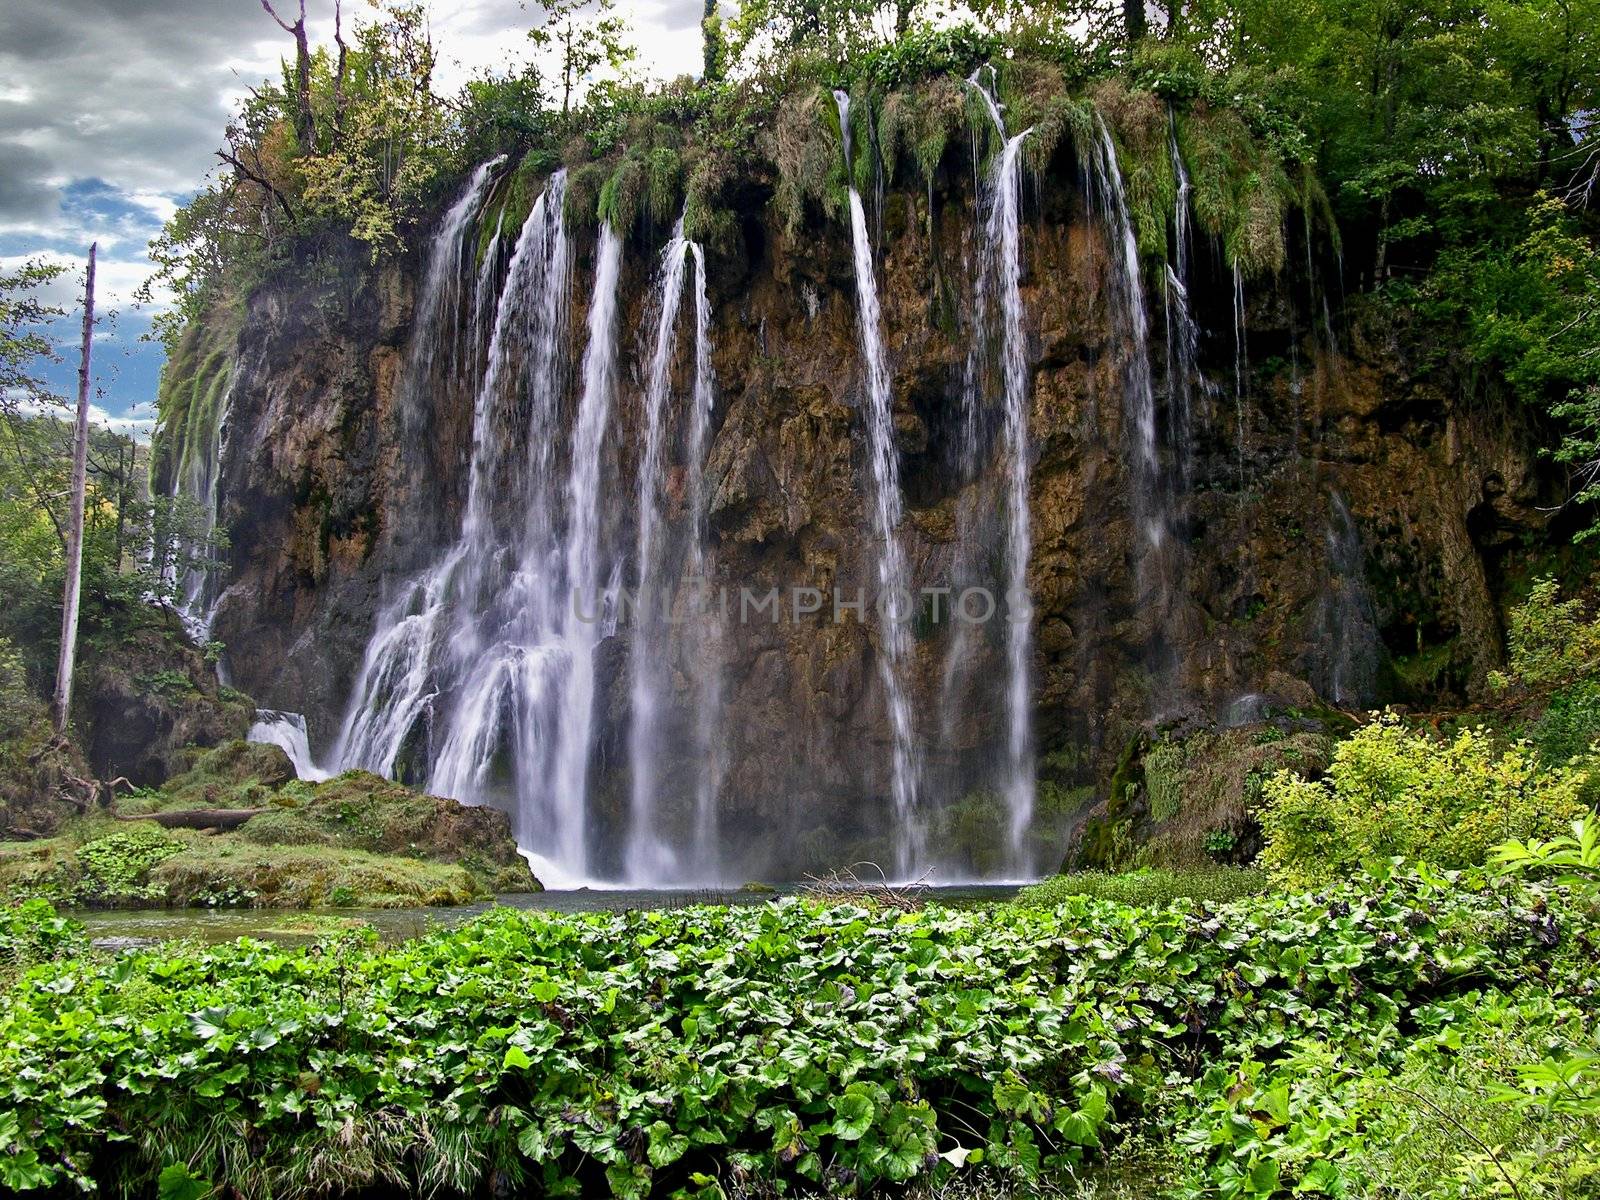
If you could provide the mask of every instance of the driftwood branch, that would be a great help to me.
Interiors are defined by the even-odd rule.
[[[806,875],[809,882],[799,890],[806,897],[832,903],[867,904],[904,911],[913,911],[922,907],[924,893],[928,890],[927,874],[905,884],[891,884],[882,869],[873,862],[857,862],[822,876]],[[857,872],[857,868],[867,868],[877,876],[864,878]]]

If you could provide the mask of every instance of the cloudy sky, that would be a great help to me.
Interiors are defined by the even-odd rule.
[[[0,270],[34,257],[66,262],[74,269],[57,283],[52,298],[69,309],[78,309],[86,247],[98,240],[97,307],[110,312],[96,329],[95,374],[100,416],[131,428],[148,429],[161,361],[160,347],[142,340],[152,313],[134,308],[132,294],[148,272],[145,247],[165,219],[202,185],[237,97],[269,74],[292,43],[252,0],[7,0],[0,21]],[[517,0],[431,0],[433,35],[442,60],[439,84],[447,90],[485,66],[497,68],[526,59],[526,30],[537,19]],[[701,0],[625,0],[617,6],[631,18],[643,68],[661,78],[694,71],[698,68]],[[313,39],[331,42],[333,0],[306,0]],[[76,349],[47,373],[58,394],[75,393]],[[59,341],[76,346],[76,330],[70,317],[58,329]],[[361,0],[346,0],[346,17],[365,8]],[[279,0],[280,14],[297,0]]]

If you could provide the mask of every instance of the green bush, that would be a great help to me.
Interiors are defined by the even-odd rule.
[[[1169,820],[1180,812],[1184,798],[1183,794],[1185,755],[1183,746],[1175,741],[1159,741],[1144,754],[1143,764],[1148,806],[1150,819],[1157,822]]]
[[[1509,617],[1508,642],[1509,660],[1507,672],[1491,672],[1490,685],[1503,690],[1512,686],[1540,690],[1571,683],[1592,675],[1600,666],[1600,621],[1585,620],[1586,604],[1579,598],[1560,600],[1560,587],[1553,577],[1544,576],[1534,582],[1527,601],[1513,608]]]
[[[1600,679],[1583,679],[1551,694],[1543,712],[1532,726],[1529,736],[1546,763],[1563,763],[1586,753],[1600,737]]]
[[[28,966],[83,952],[88,947],[81,925],[58,916],[50,904],[40,899],[31,899],[0,907],[0,983]]]
[[[1338,878],[1372,857],[1422,858],[1438,865],[1458,867],[1484,862],[1492,846],[1505,839],[1556,834],[1585,812],[1593,794],[1595,766],[1588,758],[1567,765],[1547,766],[1527,741],[1503,745],[1485,729],[1467,730],[1447,742],[1407,728],[1396,715],[1385,713],[1336,747],[1326,780],[1312,782],[1292,772],[1279,772],[1266,781],[1260,819],[1265,840],[1261,864],[1290,883],[1310,884]]]

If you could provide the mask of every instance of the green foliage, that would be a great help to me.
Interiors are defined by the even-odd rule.
[[[967,127],[967,97],[959,83],[948,76],[940,76],[908,89],[893,92],[883,101],[878,137],[886,170],[892,176],[903,155],[914,168],[921,182],[930,185],[943,159],[948,143]]]
[[[0,996],[0,1070],[12,1084],[0,1122],[0,1169],[23,1190],[85,1183],[149,1189],[172,1163],[241,1193],[296,1197],[369,1189],[474,1191],[490,1180],[544,1194],[691,1195],[737,1169],[785,1188],[861,1194],[914,1181],[943,1187],[981,1164],[1029,1192],[1137,1134],[1182,1143],[1188,1192],[1257,1197],[1364,1186],[1363,1150],[1386,1110],[1365,1103],[1329,1120],[1353,1080],[1404,1068],[1402,1027],[1441,1044],[1535,971],[1568,983],[1586,965],[1540,936],[1544,893],[1415,874],[1355,878],[1318,896],[1268,895],[1218,909],[1186,900],[1143,910],[1077,896],[1052,906],[883,913],[793,900],[747,908],[575,914],[501,912],[388,949],[350,938],[292,951],[245,940],[205,949],[177,945],[35,968]],[[1517,1002],[1530,1023],[1567,1019],[1533,992]],[[1321,1042],[1337,1069],[1309,1071],[1302,1045]],[[98,1150],[107,1130],[119,1131],[115,1180]]]
[[[47,331],[52,320],[64,314],[62,310],[39,299],[39,290],[61,276],[65,267],[30,260],[17,267],[0,272],[0,415],[8,419],[15,415],[24,399],[41,405],[55,400],[36,373],[38,362],[55,358],[54,348]]]
[[[88,945],[81,926],[58,915],[49,903],[41,899],[28,899],[0,906],[0,985],[6,984],[17,974],[33,965],[84,953]]]
[[[1535,581],[1525,602],[1511,609],[1508,632],[1509,669],[1506,673],[1494,672],[1489,676],[1491,685],[1501,690],[1512,687],[1543,690],[1576,682],[1600,671],[1600,620],[1585,619],[1587,606],[1581,598],[1560,599],[1560,586],[1552,576],[1544,576]]]
[[[1505,870],[1521,873],[1540,873],[1559,872],[1558,881],[1600,895],[1600,822],[1593,815],[1573,821],[1570,836],[1564,833],[1546,840],[1531,838],[1525,842],[1512,840],[1496,847],[1493,858],[1495,864]]]
[[[1169,820],[1177,815],[1182,807],[1184,778],[1183,773],[1185,758],[1183,746],[1176,741],[1159,741],[1148,750],[1144,757],[1145,784],[1150,818],[1157,822]]]
[[[787,230],[793,235],[804,219],[808,205],[815,205],[831,218],[842,212],[848,187],[838,115],[834,100],[818,88],[787,97],[779,106],[775,129],[775,160],[778,177],[772,201]]]
[[[133,903],[163,898],[163,890],[148,880],[152,868],[183,851],[183,845],[159,833],[136,830],[102,837],[77,847],[77,876],[62,898],[80,904],[106,904]]]
[[[1280,772],[1265,782],[1265,806],[1260,819],[1265,839],[1261,863],[1290,882],[1313,883],[1337,878],[1370,859],[1403,856],[1452,867],[1482,863],[1496,842],[1557,832],[1585,810],[1593,795],[1594,764],[1586,758],[1570,764],[1546,765],[1526,741],[1503,745],[1486,729],[1466,730],[1447,742],[1409,729],[1393,714],[1383,714],[1336,748],[1326,780],[1312,782],[1293,772]]]

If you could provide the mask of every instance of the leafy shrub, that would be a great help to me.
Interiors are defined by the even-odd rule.
[[[1515,686],[1530,689],[1546,689],[1586,678],[1600,668],[1600,621],[1585,620],[1586,605],[1580,597],[1561,601],[1559,585],[1552,576],[1543,576],[1534,582],[1527,601],[1511,609],[1508,633],[1509,671],[1490,673],[1490,684],[1501,690]]]
[[[164,890],[149,883],[149,873],[157,865],[182,852],[183,845],[158,833],[137,830],[124,833],[114,833],[89,842],[78,848],[75,854],[78,872],[72,896],[80,903],[111,903],[162,899]]]
[[[1150,819],[1158,822],[1168,820],[1177,815],[1182,806],[1184,777],[1183,772],[1185,757],[1183,745],[1172,741],[1159,741],[1145,753],[1143,762]]]
[[[24,662],[8,639],[0,638],[0,740],[15,738],[38,716],[41,707],[29,687]]]
[[[1544,761],[1552,763],[1564,762],[1583,754],[1600,738],[1600,680],[1584,679],[1556,691],[1549,698],[1544,710],[1530,729],[1529,735]]]
[[[39,898],[0,907],[0,980],[28,966],[82,952],[87,947],[81,925],[58,916],[50,904]]]
[[[1291,772],[1277,772],[1264,784],[1265,807],[1260,816],[1265,842],[1261,862],[1273,872],[1293,882],[1310,883],[1337,878],[1372,857],[1406,856],[1452,867],[1483,863],[1495,842],[1558,833],[1583,812],[1592,796],[1593,764],[1587,759],[1568,765],[1546,766],[1526,741],[1503,746],[1485,729],[1467,730],[1448,742],[1406,728],[1397,716],[1385,713],[1336,747],[1326,780],[1313,782]]]

